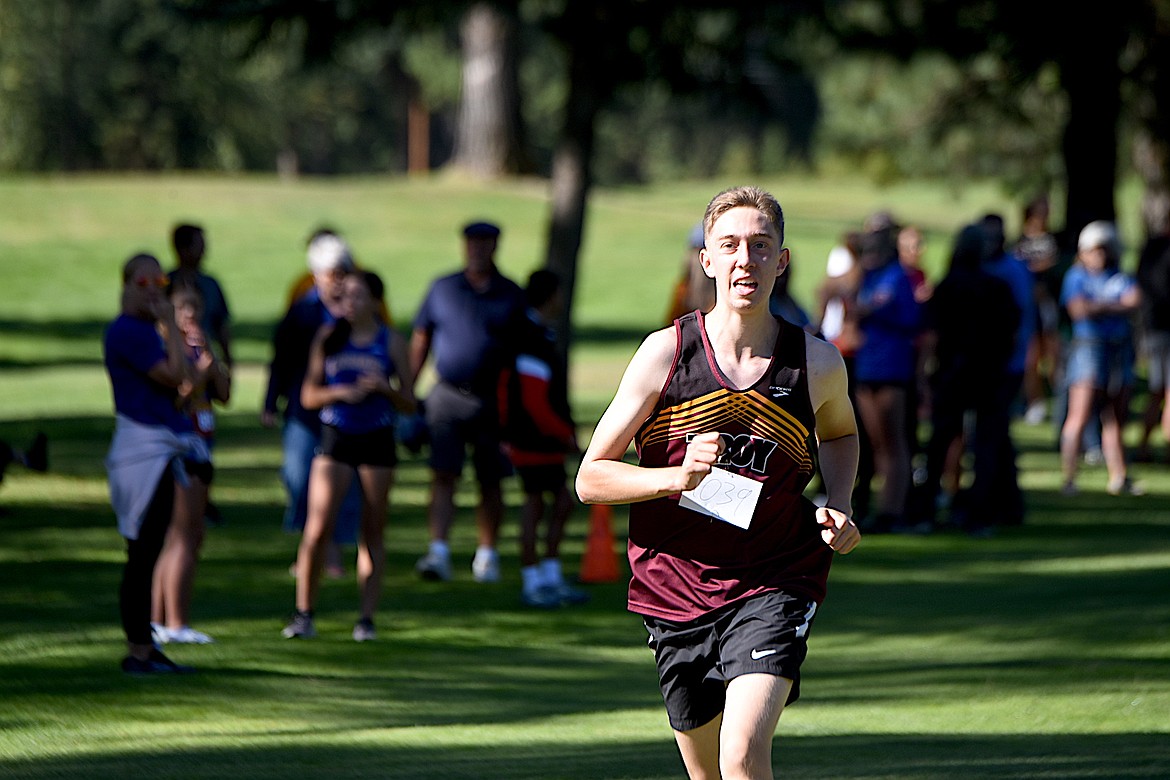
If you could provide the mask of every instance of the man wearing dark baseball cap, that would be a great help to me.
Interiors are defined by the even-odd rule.
[[[492,223],[480,221],[467,224],[463,229],[463,234],[465,238],[474,239],[485,238],[498,238],[501,232],[499,227]]]
[[[500,372],[509,357],[509,347],[525,317],[526,305],[523,290],[501,274],[493,261],[501,228],[484,220],[463,226],[465,253],[463,270],[435,280],[416,316],[411,343],[411,368],[416,380],[428,356],[433,354],[438,381],[425,400],[425,417],[430,432],[432,485],[429,521],[431,539],[427,553],[419,560],[416,569],[425,580],[447,580],[452,576],[448,535],[455,516],[455,491],[470,447],[480,495],[477,517],[478,544],[471,571],[478,582],[495,582],[500,578],[496,542],[503,509],[500,481],[512,471],[500,447],[499,415],[496,393]]]

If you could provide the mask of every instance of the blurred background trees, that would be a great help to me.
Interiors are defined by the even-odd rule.
[[[1055,0],[796,0],[784,3],[626,0],[477,0],[473,2],[268,0],[0,0],[0,171],[166,170],[277,171],[285,175],[455,170],[480,178],[530,173],[551,178],[548,263],[572,280],[590,186],[697,176],[741,179],[798,168],[860,171],[878,181],[923,177],[996,179],[1022,200],[1042,191],[1063,194],[1070,233],[1091,219],[1112,218],[1118,177],[1138,174],[1147,187],[1145,218],[1149,230],[1165,229],[1170,177],[1170,0],[1118,0],[1082,14]]]

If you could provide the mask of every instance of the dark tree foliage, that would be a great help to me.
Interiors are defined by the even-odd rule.
[[[928,0],[829,0],[826,21],[844,48],[878,50],[906,58],[924,49],[935,48],[962,62],[990,53],[1005,64],[1007,82],[1021,84],[1050,64],[1058,67],[1061,86],[1067,96],[1068,112],[1062,143],[1067,194],[1066,230],[1071,236],[1092,219],[1114,219],[1119,124],[1122,116],[1123,53],[1129,41],[1147,36],[1149,3],[1142,0],[1117,0],[1105,8],[1079,8],[1054,0],[1029,2]]]

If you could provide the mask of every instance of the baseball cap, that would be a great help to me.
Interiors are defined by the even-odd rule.
[[[468,238],[494,238],[499,236],[501,232],[500,228],[496,225],[489,222],[481,221],[467,224],[463,229],[463,235]]]
[[[1120,253],[1120,242],[1114,223],[1103,220],[1099,220],[1090,223],[1083,228],[1078,239],[1078,251],[1087,251],[1098,247],[1102,247],[1109,251]]]
[[[344,240],[334,234],[322,234],[314,238],[310,243],[307,250],[308,266],[313,273],[324,273],[339,268],[351,271],[355,266],[350,249]]]

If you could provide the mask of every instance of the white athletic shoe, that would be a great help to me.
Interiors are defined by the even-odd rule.
[[[472,571],[475,581],[481,583],[494,583],[500,580],[500,570],[498,553],[494,550],[477,550],[472,563]]]
[[[152,622],[151,625],[152,637],[156,645],[160,645],[165,644],[169,641],[170,633],[166,626]]]
[[[1047,406],[1044,401],[1038,400],[1029,405],[1024,415],[1025,422],[1029,425],[1039,425],[1045,422],[1047,418]]]
[[[376,640],[376,631],[373,622],[368,619],[362,619],[355,624],[352,635],[355,642],[364,642]]]
[[[431,551],[417,560],[416,571],[422,579],[432,581],[447,581],[451,579],[451,564],[449,556],[443,556]]]
[[[169,642],[181,644],[209,644],[214,643],[214,639],[205,633],[195,630],[188,626],[183,626],[177,629],[167,629]]]

